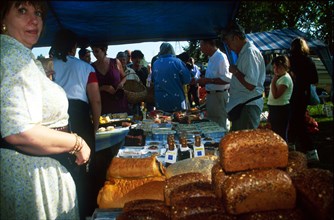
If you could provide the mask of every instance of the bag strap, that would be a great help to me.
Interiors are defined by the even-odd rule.
[[[250,99],[243,103],[245,105],[250,102],[254,100],[258,99],[262,97],[262,95],[261,95],[254,97]]]

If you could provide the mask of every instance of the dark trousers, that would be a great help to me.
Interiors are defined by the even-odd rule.
[[[97,206],[97,198],[98,188],[95,181],[95,137],[93,125],[90,116],[90,108],[89,104],[84,102],[80,100],[69,100],[69,107],[68,111],[69,115],[69,123],[70,131],[76,133],[85,140],[85,141],[91,149],[91,153],[89,165],[88,170],[86,165],[78,166],[70,172],[76,184],[79,208],[80,219],[84,219],[88,216],[92,216],[94,211]]]
[[[192,101],[194,101],[196,106],[199,106],[200,105],[199,101],[198,92],[198,86],[196,85],[189,85],[188,90],[188,95],[187,93],[189,104],[190,102],[190,106],[193,107]]]
[[[269,117],[268,119],[271,125],[271,129],[276,133],[280,135],[285,141],[288,141],[287,133],[290,116],[290,104],[286,104],[288,105],[278,106],[268,105],[269,111]]]
[[[297,145],[297,150],[301,151],[305,153],[314,149],[313,142],[313,141],[310,134],[308,133],[307,128],[307,124],[305,119],[305,115],[307,107],[307,105],[301,102],[298,103],[292,104],[291,105],[291,115],[289,123],[288,134],[288,138],[289,142]]]

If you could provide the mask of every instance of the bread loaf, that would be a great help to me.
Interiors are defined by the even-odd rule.
[[[212,189],[212,185],[209,181],[207,182],[199,182],[189,183],[185,185],[183,185],[173,190],[170,195],[170,205],[173,206],[177,206],[181,205],[182,206],[184,198],[185,199],[189,199],[197,197],[216,197]]]
[[[238,220],[303,220],[307,219],[302,210],[296,208],[296,209],[275,210],[272,211],[256,212],[244,214],[238,216]]]
[[[130,210],[132,211],[122,212],[117,218],[117,220],[148,220],[146,219],[153,220],[170,220],[170,217],[161,212],[153,210]]]
[[[208,182],[209,180],[208,176],[204,175],[200,173],[184,173],[186,174],[181,174],[173,176],[170,178],[166,179],[166,186],[164,191],[166,204],[169,205],[170,205],[170,195],[172,191],[183,185],[185,185],[189,183],[198,182]]]
[[[296,201],[296,191],[288,174],[282,170],[274,169],[268,169],[264,170],[255,170],[235,173],[230,175],[223,183],[222,192],[222,196],[226,210],[230,214],[239,214],[260,211],[265,211],[281,209],[291,209],[295,207]]]
[[[222,168],[221,164],[218,161],[212,168],[212,183],[213,189],[215,193],[215,194],[218,198],[222,198],[222,189],[224,181],[226,180],[228,176],[225,173]]]
[[[295,151],[290,151],[289,153],[288,160],[288,164],[285,170],[289,175],[291,177],[296,175],[306,169],[307,169],[307,159],[305,154],[301,152]]]
[[[99,206],[99,208],[123,208],[124,204],[129,201],[139,199],[159,199],[163,200],[164,196],[164,190],[163,190],[165,183],[164,184],[165,177],[150,177],[148,178],[135,178],[137,179],[132,178],[120,179],[111,179],[110,181],[106,181],[105,185],[102,188],[99,192],[97,199],[97,203]],[[143,184],[150,183],[147,185]]]
[[[172,206],[171,209],[171,213],[172,219],[176,220],[183,219],[183,220],[187,219],[191,220],[198,219],[207,219],[208,216],[213,215],[217,215],[223,216],[225,212],[224,209],[222,202],[217,198],[215,197],[207,197],[203,196],[203,197],[188,198],[184,199],[182,204],[176,206]],[[202,217],[207,216],[204,218]]]
[[[165,173],[165,168],[162,164],[161,162],[157,161],[156,156],[150,156],[152,157],[142,158],[124,158],[114,157],[108,168],[107,173],[107,179],[112,178],[142,178],[159,176],[163,176]]]
[[[286,143],[279,135],[268,129],[256,129],[252,130],[244,130],[231,132],[222,138],[220,145],[220,161],[224,171],[229,172],[243,171],[252,169],[263,168],[283,168],[287,166],[288,160],[288,147]]]
[[[179,161],[173,164],[172,164],[166,168],[166,177],[169,178],[176,175],[186,173],[196,172],[201,173],[208,176],[210,180],[211,178],[211,169],[214,163],[218,160],[218,156],[202,156],[204,157],[199,157],[191,158]]]
[[[328,220],[333,218],[333,173],[328,170],[321,169],[315,168],[306,169],[294,176],[292,178],[293,183],[297,190],[298,204],[299,205],[312,216],[312,219],[321,220]]]
[[[137,210],[148,210],[157,212],[161,212],[166,216],[170,216],[170,208],[167,206],[166,206],[164,201],[148,199],[142,199],[138,200],[135,200],[125,203],[124,207],[122,211],[125,212],[127,212]]]

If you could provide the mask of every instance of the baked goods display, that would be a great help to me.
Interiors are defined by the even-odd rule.
[[[230,132],[220,141],[220,161],[224,170],[227,172],[234,172],[253,169],[264,168],[283,168],[287,166],[288,160],[288,148],[287,144],[279,135],[268,129],[256,129],[254,130],[245,130]]]
[[[299,220],[303,219],[318,220],[332,219],[333,213],[333,175],[330,171],[307,167],[307,160],[305,154],[295,151],[289,152],[286,142],[273,132],[269,130],[254,129],[228,133],[219,143],[220,156],[208,156],[185,159],[172,164],[166,168],[153,157],[143,158],[114,158],[108,170],[106,183],[98,195],[98,203],[100,208],[123,208],[122,212],[117,219],[210,219],[273,220],[280,219]],[[189,125],[184,123],[181,127]]]

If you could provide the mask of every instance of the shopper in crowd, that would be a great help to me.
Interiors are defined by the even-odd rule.
[[[1,132],[0,155],[0,219],[78,219],[79,217],[76,187],[72,177],[68,171],[59,161],[65,162],[61,158],[66,159],[72,154],[75,158],[75,166],[81,166],[88,162],[91,151],[85,140],[75,134],[67,133],[68,115],[68,102],[65,91],[47,77],[40,62],[36,60],[31,51],[32,47],[36,44],[41,34],[46,14],[46,3],[42,1],[3,1],[0,9],[1,15],[0,56],[1,60],[0,73],[0,82],[1,86],[0,95],[0,128]]]
[[[148,78],[149,72],[149,71],[147,67],[143,65],[144,54],[139,50],[134,50],[133,52],[132,50],[131,56],[132,64],[129,65],[129,67],[133,69],[136,73],[140,79],[143,85],[146,86],[147,76]]]
[[[133,69],[127,66],[127,54],[124,52],[118,52],[116,56],[117,59],[121,62],[123,69],[125,75],[127,80],[135,80],[139,82],[140,80],[140,79],[136,73]]]
[[[192,79],[189,85],[187,93],[188,98],[190,105],[190,107],[198,107],[200,106],[199,97],[199,87],[197,81],[200,77],[201,73],[199,68],[195,63],[195,61],[193,57],[190,57],[188,63],[192,66],[191,71]]]
[[[80,218],[84,220],[86,216],[90,216],[94,211],[96,207],[97,186],[95,186],[95,174],[94,170],[95,164],[95,134],[99,125],[99,118],[101,114],[101,102],[98,84],[94,68],[89,64],[75,57],[77,46],[77,37],[75,33],[66,29],[62,29],[56,33],[53,45],[55,52],[53,60],[55,72],[53,80],[65,90],[69,103],[69,110],[68,108],[70,130],[82,136],[91,149],[91,159],[87,165],[78,169],[74,169],[70,171],[75,181],[77,188],[79,204]]]
[[[186,100],[184,90],[184,85],[190,84],[191,76],[190,72],[184,63],[179,59],[175,57],[175,53],[174,49],[171,44],[167,43],[162,43],[160,47],[159,57],[154,63],[152,67],[152,80],[154,83],[154,91],[156,108],[163,111],[170,112],[178,111],[187,109]]]
[[[264,100],[263,102],[264,83],[266,71],[264,59],[261,53],[252,42],[247,40],[244,30],[239,24],[232,22],[223,33],[226,42],[229,48],[238,54],[236,65],[230,65],[229,71],[233,74],[230,83],[230,94],[229,101],[226,107],[227,113],[239,104],[244,103],[250,100],[242,109],[240,117],[232,121],[231,131],[258,128],[260,121],[260,116],[263,108]]]
[[[91,62],[91,51],[85,48],[81,48],[78,53],[79,54],[79,58],[84,61],[90,64]]]
[[[269,109],[269,120],[271,128],[274,132],[278,134],[287,142],[287,135],[288,125],[290,114],[290,103],[289,101],[291,97],[293,88],[293,83],[291,78],[288,72],[290,65],[288,57],[284,56],[278,56],[273,59],[272,63],[274,75],[271,82],[270,87],[267,105]]]
[[[289,58],[291,66],[291,73],[294,85],[293,91],[291,99],[291,105],[292,111],[290,120],[289,125],[289,135],[288,140],[292,145],[297,144],[299,145],[299,150],[307,154],[308,159],[311,161],[315,161],[319,160],[318,155],[312,140],[310,136],[307,131],[307,126],[305,116],[310,98],[310,88],[311,84],[318,84],[318,75],[315,64],[309,56],[309,48],[305,40],[301,38],[295,38],[291,43],[290,54],[291,54]]]
[[[90,46],[93,50],[93,54],[96,58],[96,61],[92,64],[96,72],[97,77],[99,84],[99,88],[101,96],[102,104],[102,114],[116,113],[120,113],[129,112],[128,103],[126,96],[123,89],[123,86],[126,80],[125,74],[121,63],[117,58],[111,58],[107,57],[108,44],[95,44]]]
[[[201,86],[205,86],[207,92],[206,101],[207,117],[211,120],[216,122],[228,132],[227,123],[227,119],[226,104],[228,100],[229,95],[228,91],[230,87],[231,74],[229,71],[229,67],[230,65],[226,55],[222,52],[221,52],[217,46],[217,43],[215,39],[200,40],[200,48],[203,53],[209,57],[208,65],[207,65],[205,77],[201,78],[197,81]]]

